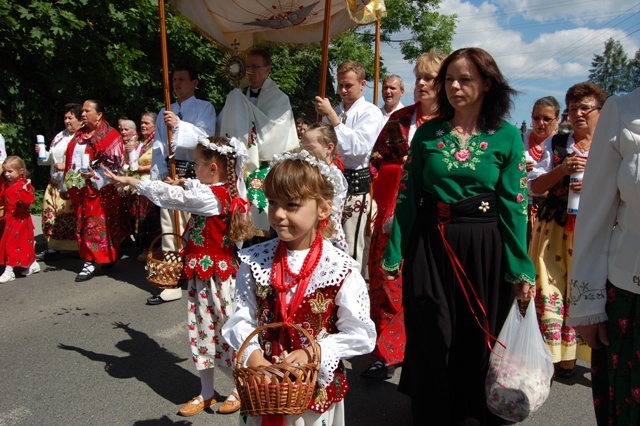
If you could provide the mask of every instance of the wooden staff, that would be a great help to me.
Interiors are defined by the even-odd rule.
[[[326,83],[328,68],[328,60],[330,36],[331,7],[331,0],[325,0],[324,22],[322,48],[322,54],[321,71],[319,93],[320,97],[324,98],[326,93]],[[322,121],[322,116],[318,114],[318,122]]]
[[[375,38],[374,64],[374,85],[373,104],[376,105],[378,104],[379,91],[380,69],[380,46],[381,40],[380,36],[381,30],[381,21],[377,20],[375,24],[376,25]]]
[[[168,59],[167,40],[165,18],[165,4],[164,0],[159,0],[159,22],[161,41],[161,50],[163,73],[163,88],[165,105],[166,111],[171,111],[171,103],[169,79]],[[172,136],[172,129],[167,126],[167,141],[170,177],[173,181],[176,175],[176,171],[171,144]],[[179,211],[173,209],[174,221],[174,226],[173,228],[174,234],[179,234],[180,226],[180,216]],[[179,251],[182,244],[181,238],[176,238],[176,246]]]

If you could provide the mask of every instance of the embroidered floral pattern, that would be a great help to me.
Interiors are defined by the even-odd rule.
[[[477,165],[480,161],[479,156],[483,155],[489,146],[488,142],[484,141],[479,142],[474,140],[475,136],[471,136],[466,145],[461,140],[458,135],[451,133],[449,135],[457,140],[459,144],[453,143],[446,144],[445,141],[439,141],[436,145],[438,149],[442,150],[443,160],[447,166],[447,170],[451,170],[461,168],[468,168],[475,171]],[[440,137],[445,134],[441,128],[435,134]]]

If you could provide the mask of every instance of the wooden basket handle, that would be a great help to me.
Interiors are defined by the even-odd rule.
[[[312,363],[318,364],[318,345],[315,339],[308,331],[296,324],[290,323],[286,325],[284,322],[277,322],[268,324],[258,327],[253,331],[249,335],[243,343],[237,353],[236,365],[236,369],[242,368],[242,355],[253,337],[263,330],[276,328],[284,326],[289,326],[304,335],[309,341],[313,351],[312,358]]]
[[[154,238],[151,244],[150,245],[149,250],[147,255],[147,259],[151,259],[154,246],[158,240],[162,238],[163,236],[170,235],[176,236],[180,238],[185,242],[185,247],[187,243],[187,241],[183,236],[176,233],[172,233],[170,232],[168,233],[163,233]]]

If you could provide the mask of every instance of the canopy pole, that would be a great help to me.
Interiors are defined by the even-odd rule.
[[[161,50],[163,74],[163,85],[164,99],[166,111],[171,111],[171,104],[169,76],[167,40],[165,12],[165,4],[164,0],[159,0],[159,21],[161,44]],[[167,126],[167,141],[168,151],[169,169],[171,180],[175,179],[176,171],[171,144],[172,136],[172,129]],[[180,216],[179,211],[175,210],[173,211],[174,221],[174,226],[173,228],[174,234],[178,234],[180,229]],[[179,236],[176,240],[176,246],[178,250],[182,247],[182,242]]]
[[[320,97],[324,98],[326,93],[326,84],[328,69],[328,58],[329,50],[330,32],[331,10],[331,6],[332,0],[325,0],[324,22],[322,46],[322,56],[320,80],[319,95]],[[318,121],[322,121],[322,116],[318,114]]]
[[[379,97],[380,67],[380,59],[381,27],[381,20],[376,20],[375,42],[374,65],[374,85],[373,104],[377,106]]]

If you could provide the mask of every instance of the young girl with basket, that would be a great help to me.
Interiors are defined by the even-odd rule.
[[[233,137],[230,141],[223,137],[206,137],[202,136],[195,150],[195,172],[198,179],[187,179],[183,187],[171,185],[158,181],[119,176],[106,172],[107,176],[121,184],[135,186],[138,192],[162,208],[185,211],[192,214],[185,234],[187,243],[184,249],[185,259],[184,273],[189,280],[188,289],[188,332],[193,360],[201,378],[201,393],[180,408],[179,413],[184,416],[192,416],[216,404],[214,388],[214,364],[230,377],[236,354],[234,350],[222,340],[221,330],[228,318],[235,310],[235,279],[237,265],[235,244],[252,237],[253,226],[247,213],[249,204],[246,198],[246,189],[242,178],[244,165],[248,157],[246,147]],[[217,411],[226,415],[236,411],[241,407],[235,389]]]
[[[27,177],[25,162],[18,156],[8,156],[2,165],[3,174],[5,182],[1,195],[1,202],[4,206],[5,212],[3,219],[4,225],[4,231],[0,240],[0,264],[5,265],[5,269],[0,278],[0,284],[6,283],[15,280],[14,267],[26,268],[22,275],[28,275],[39,272],[40,268],[35,259],[35,250],[34,227],[30,214],[30,208],[35,199],[33,187]]]
[[[347,254],[333,246],[327,238],[334,234],[330,218],[335,190],[339,183],[327,164],[304,151],[297,153],[288,153],[275,157],[264,182],[264,192],[269,202],[268,216],[270,225],[278,233],[278,238],[243,250],[240,255],[241,262],[236,285],[237,310],[223,329],[223,337],[237,350],[257,328],[261,329],[259,335],[248,340],[236,363],[236,387],[240,370],[261,371],[281,363],[284,370],[313,364],[314,356],[319,355],[319,372],[309,403],[300,408],[301,415],[293,415],[280,412],[261,412],[243,402],[243,410],[252,415],[241,415],[241,424],[258,425],[344,425],[344,397],[348,389],[342,359],[371,352],[375,343],[375,328],[369,316],[369,298],[365,282],[359,271],[359,265]],[[318,343],[316,348],[307,336],[298,334],[293,325],[301,326]],[[244,387],[238,387],[241,397],[252,390]],[[268,328],[271,323],[283,323],[281,328]],[[306,369],[297,374],[307,375]]]

